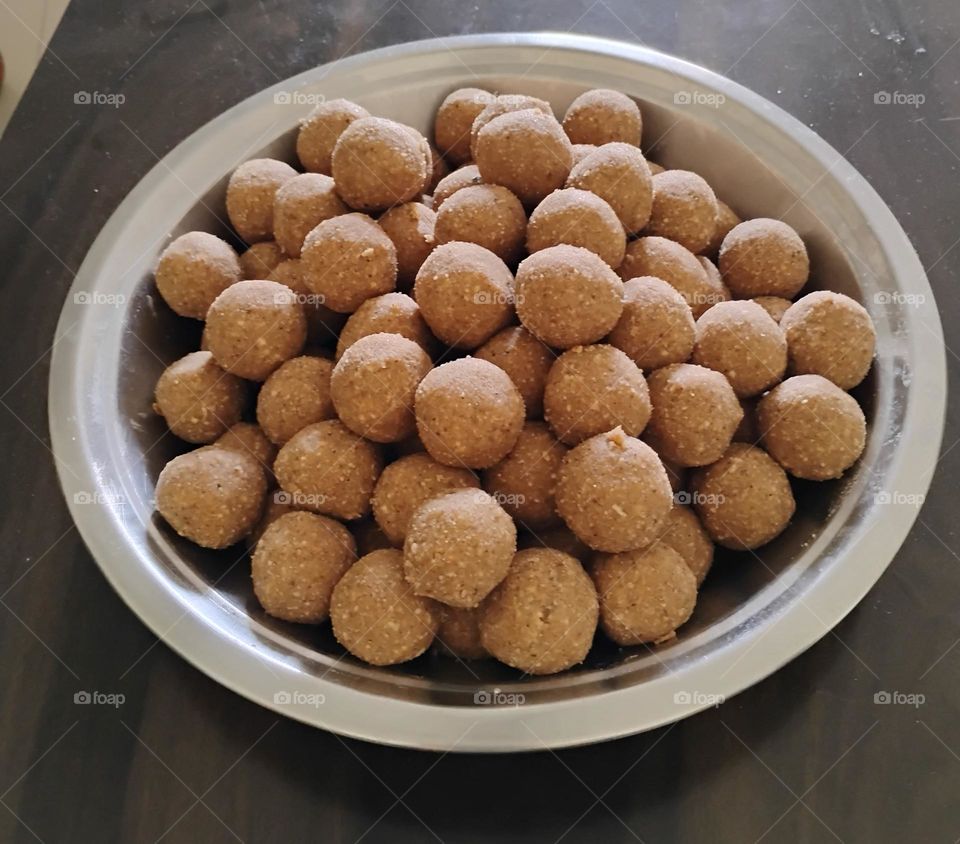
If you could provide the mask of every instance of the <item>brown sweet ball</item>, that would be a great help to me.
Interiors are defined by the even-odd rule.
[[[623,261],[626,244],[626,236],[622,225],[610,205],[594,193],[574,188],[567,188],[550,193],[535,209],[530,216],[526,237],[527,250],[532,253],[560,244],[566,244],[583,247],[596,254],[614,269]]]
[[[211,443],[241,418],[247,396],[244,382],[239,378],[224,371],[215,361],[209,351],[198,351],[189,354],[168,366],[158,380],[155,390],[155,410],[163,417],[172,433],[189,443]]]
[[[214,446],[206,446],[179,456],[168,462],[158,477],[155,493],[155,508],[178,534],[205,548],[217,549],[232,546],[252,530],[261,516],[267,489],[266,473],[252,456]]]
[[[683,246],[664,237],[640,237],[628,244],[623,262],[617,271],[624,281],[635,277],[651,276],[664,280],[680,293],[691,308],[694,318],[698,318],[705,310],[717,302],[717,291],[697,257]]]
[[[555,493],[556,477],[567,448],[553,436],[546,424],[539,422],[526,422],[514,448],[506,458],[483,473],[483,488],[521,525],[532,530],[548,527],[558,521],[555,509]]]
[[[353,122],[361,118],[370,116],[367,110],[350,101],[338,98],[321,103],[301,122],[296,144],[297,155],[305,170],[331,176],[331,159],[333,150],[342,132]]]
[[[311,292],[305,281],[302,262],[298,259],[287,259],[279,264],[269,276],[269,280],[283,284],[294,291],[303,308],[307,323],[307,333],[308,343],[329,347],[337,337],[346,320],[346,316],[331,310],[322,303],[323,297]]]
[[[414,453],[400,458],[386,467],[380,477],[374,491],[372,504],[374,518],[389,541],[395,545],[403,545],[413,514],[426,502],[450,492],[472,488],[479,488],[479,482],[475,475],[467,469],[450,466],[439,463],[425,453]]]
[[[338,420],[328,420],[309,425],[296,433],[280,450],[274,464],[275,475],[282,490],[288,494],[293,506],[345,520],[357,519],[369,513],[372,493],[382,468],[382,460],[377,447],[352,432]]]
[[[461,189],[482,184],[483,180],[479,172],[479,169],[474,163],[460,167],[441,179],[434,190],[433,198],[434,210],[439,211],[444,202]]]
[[[323,305],[339,313],[353,313],[367,299],[394,291],[397,279],[397,251],[392,241],[373,219],[363,214],[353,213],[326,220],[309,232],[304,242],[302,253],[302,267],[305,283],[312,292],[323,297]]]
[[[522,253],[527,229],[527,218],[522,203],[510,190],[499,185],[476,185],[462,188],[447,199],[437,213],[435,233],[437,245],[458,241],[475,243],[491,251],[507,264],[515,264]]]
[[[351,123],[341,134],[333,151],[331,162],[332,173],[339,195],[348,206],[361,211],[378,211],[413,200],[421,194],[431,175],[429,148],[425,139],[409,127],[391,120],[374,117],[363,117]]]
[[[764,446],[769,453],[784,469],[795,477],[811,480],[826,480],[840,477],[860,456],[865,446],[866,424],[863,412],[854,398],[820,375],[809,374],[789,377],[761,399],[757,407],[758,423]]]
[[[515,288],[517,313],[524,327],[545,344],[557,348],[566,349],[595,342],[606,336],[615,326],[621,315],[623,286],[616,274],[601,258],[584,248],[562,244],[544,249],[523,260],[517,271]]]
[[[248,280],[267,279],[280,263],[286,258],[279,244],[274,240],[267,240],[253,244],[239,256],[239,260],[243,279]]]
[[[562,126],[572,143],[601,145],[620,141],[639,148],[642,132],[642,120],[639,108],[633,100],[621,92],[608,89],[595,89],[587,91],[575,98],[565,113]]]
[[[783,316],[793,303],[791,300],[775,296],[758,296],[751,300],[761,306],[776,323],[780,324]]]
[[[513,312],[513,277],[505,263],[491,251],[474,243],[452,242],[438,246],[425,261],[417,275],[413,293],[425,321],[435,336],[449,346],[464,349],[473,349],[481,345],[510,322]]]
[[[675,504],[671,510],[657,542],[668,546],[678,553],[694,576],[698,587],[704,580],[712,564],[714,556],[714,543],[694,511],[683,505]]]
[[[624,352],[609,344],[575,347],[563,353],[552,366],[547,379],[544,396],[544,417],[559,440],[568,445],[575,445],[586,439],[619,426],[629,436],[638,436],[650,419],[651,409],[648,388],[642,372]]]
[[[544,529],[537,530],[535,533],[529,532],[518,540],[518,545],[521,549],[538,548],[546,548],[560,551],[579,561],[586,561],[593,552],[564,524],[560,524]]]
[[[702,297],[704,302],[708,308],[717,303],[731,300],[732,296],[729,290],[723,282],[722,277],[716,265],[708,258],[702,255],[698,255],[697,258],[704,270],[706,274],[711,290]]]
[[[364,518],[351,524],[351,532],[356,542],[359,556],[364,556],[374,551],[395,547],[384,534],[377,523],[371,518]]]
[[[203,232],[188,232],[171,242],[161,255],[155,271],[156,286],[167,305],[178,315],[202,320],[206,318],[207,311],[214,300],[221,292],[242,278],[242,269],[236,253],[230,245],[216,236]]]
[[[654,451],[646,443],[625,434],[622,429],[617,428],[583,441],[564,457],[558,477],[556,492],[557,511],[574,533],[592,549],[614,553],[642,547],[657,539],[673,502],[670,483],[662,464]]]
[[[461,165],[471,160],[470,144],[472,123],[484,109],[496,100],[496,96],[485,90],[467,87],[455,90],[444,99],[437,111],[434,124],[434,140],[438,148],[451,163]]]
[[[277,451],[276,445],[270,441],[258,425],[246,422],[238,422],[232,426],[213,443],[218,447],[225,448],[252,456],[268,473],[272,471],[272,467]]]
[[[348,213],[349,209],[342,202],[336,192],[332,178],[318,173],[306,173],[289,180],[276,192],[273,215],[273,231],[277,242],[288,256],[299,259],[305,237],[314,228],[325,220]]]
[[[522,326],[510,326],[497,333],[475,351],[474,356],[494,364],[505,371],[519,391],[524,402],[527,418],[532,419],[540,418],[543,410],[543,397],[547,376],[555,358],[553,352]]]
[[[688,467],[707,465],[719,459],[726,450],[743,415],[743,411],[732,388],[723,374],[695,364],[673,364],[655,371],[647,379],[653,411],[645,433],[658,452],[680,465]]]
[[[441,645],[441,652],[462,660],[475,660],[489,658],[489,654],[482,644],[479,626],[479,608],[462,608],[442,606],[441,613],[441,624],[435,640]]]
[[[436,213],[421,202],[410,202],[395,207],[389,210],[379,218],[378,223],[395,246],[397,258],[397,286],[404,290],[409,290],[412,286],[419,268],[436,245],[435,235]]]
[[[403,576],[403,553],[396,549],[386,549],[373,552],[361,558],[349,568],[334,588],[330,606],[330,616],[335,637],[352,655],[368,663],[381,666],[401,663],[417,658],[429,648],[440,626],[441,606],[430,599],[416,596]]]
[[[357,559],[356,546],[352,535],[342,524],[324,516],[306,512],[290,512],[277,518],[262,534],[251,560],[251,570],[254,593],[264,610],[273,617],[294,623],[318,624],[328,619],[331,596],[335,585]]]
[[[448,493],[427,502],[416,510],[410,522],[404,544],[404,575],[415,594],[432,598],[450,606],[475,608],[506,576],[516,550],[516,528],[511,518],[491,496],[478,489],[466,489]]]
[[[507,94],[497,96],[494,101],[486,106],[476,117],[471,127],[471,141],[470,158],[476,161],[476,154],[479,132],[488,124],[498,117],[514,112],[532,109],[550,117],[554,117],[552,108],[548,102],[542,99],[525,95]]]
[[[252,380],[263,381],[282,363],[298,354],[306,343],[307,327],[304,311],[295,294],[286,286],[276,282],[264,280],[246,280],[238,282],[222,292],[212,304],[207,314],[206,327],[207,342],[216,362],[229,373]]]
[[[654,197],[651,216],[646,229],[648,235],[665,237],[677,242],[694,253],[701,252],[708,247],[715,231],[719,211],[715,194],[706,181],[697,174],[684,170],[668,170],[653,177]]]
[[[675,637],[675,631],[692,616],[697,596],[696,578],[677,551],[662,542],[645,549],[601,556],[590,569],[599,599],[601,628],[608,637],[621,647],[667,641]]]
[[[649,371],[674,363],[687,362],[692,352],[695,339],[695,322],[689,305],[677,290],[661,279],[647,276],[631,279],[624,284],[623,313],[608,338],[610,344],[624,352],[641,369]]]
[[[347,349],[334,367],[330,382],[330,394],[339,417],[348,428],[374,442],[396,442],[412,436],[416,430],[413,406],[417,386],[432,366],[432,361],[419,345],[401,335],[378,333],[361,338]]]
[[[871,318],[862,305],[846,295],[829,291],[817,291],[801,298],[786,311],[780,323],[788,344],[790,370],[792,374],[813,374],[822,375],[844,390],[850,390],[865,378],[873,359],[876,341],[876,333]]]
[[[693,363],[723,373],[739,399],[760,394],[782,380],[787,364],[787,342],[780,328],[761,306],[751,301],[731,301],[719,303],[710,308],[696,322],[696,342],[691,359]]]
[[[567,186],[592,192],[607,202],[616,214],[626,232],[632,234],[644,228],[649,221],[653,202],[653,183],[649,167],[641,151],[635,146],[623,143],[611,143],[599,147],[574,165],[567,180]]]
[[[247,161],[237,167],[229,179],[226,191],[226,210],[230,223],[241,238],[248,243],[270,239],[273,235],[273,215],[275,195],[284,184],[297,176],[297,171],[284,162],[266,158]]]
[[[693,503],[705,528],[715,542],[722,546],[736,550],[755,549],[771,541],[785,529],[797,508],[786,473],[763,449],[744,443],[733,443],[720,460],[693,473],[691,485]]]
[[[525,415],[521,395],[505,371],[486,361],[468,357],[446,363],[430,371],[421,382],[416,394],[415,411],[419,435],[427,451],[435,460],[446,465],[478,469],[487,468],[501,461],[514,447],[522,429]]]
[[[349,318],[341,331],[336,348],[336,356],[338,360],[351,345],[363,337],[378,333],[398,334],[417,343],[429,354],[435,350],[436,342],[420,312],[420,308],[412,297],[403,293],[393,292],[366,300]]]
[[[724,282],[736,298],[750,298],[756,296],[780,296],[791,300],[806,283],[809,275],[809,260],[805,245],[796,231],[782,221],[766,218],[756,218],[736,225],[724,238],[719,253],[719,266]]]
[[[599,148],[597,145],[591,144],[577,144],[572,144],[573,163],[574,169],[577,164]]]
[[[325,357],[307,355],[289,359],[267,378],[258,395],[256,413],[258,423],[271,442],[281,446],[306,426],[335,416],[330,384],[334,364]]]
[[[477,134],[476,162],[484,181],[490,184],[499,184],[511,190],[526,206],[534,206],[550,193],[564,185],[573,163],[571,145],[562,128],[553,116],[534,109],[528,109],[500,115],[482,127]]]
[[[560,551],[549,549],[529,549],[516,553],[507,576],[481,607],[479,622],[482,643],[488,652],[505,664],[531,675],[552,674],[582,663],[591,647],[596,629],[599,611],[596,591],[589,577],[576,559]]]
[[[717,200],[718,212],[716,226],[709,244],[702,252],[706,255],[717,257],[723,240],[730,231],[742,221],[729,205],[718,199]]]

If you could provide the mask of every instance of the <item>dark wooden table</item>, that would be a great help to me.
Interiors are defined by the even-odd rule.
[[[916,245],[935,289],[947,333],[953,390],[957,392],[960,126],[960,9],[955,0],[872,1],[843,5],[822,0],[770,0],[759,4],[549,0],[467,3],[414,0],[282,0],[242,3],[223,0],[73,0],[0,146],[0,242],[3,246],[0,381],[2,444],[0,616],[0,841],[22,841],[463,841],[956,841],[960,836],[960,572],[955,476],[960,470],[958,404],[951,405],[939,474],[912,534],[879,584],[834,632],[772,677],[720,707],[669,728],[600,746],[503,758],[427,754],[352,742],[282,719],[220,687],[158,642],[112,592],[79,539],[64,506],[49,449],[45,408],[49,355],[61,302],[92,240],[120,200],[163,154],[222,110],[279,79],[341,56],[396,42],[457,33],[552,28],[640,41],[730,75],[792,112],[844,153],[889,203]],[[120,707],[75,705],[75,693],[92,690],[125,696]],[[122,107],[74,103],[81,91],[124,95]],[[919,706],[874,704],[878,690],[924,697]],[[875,103],[879,91],[923,95],[920,106]]]

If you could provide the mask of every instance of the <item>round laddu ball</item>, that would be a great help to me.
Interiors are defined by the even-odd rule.
[[[505,263],[491,251],[474,243],[454,242],[438,246],[425,261],[417,275],[413,293],[422,316],[434,335],[449,346],[464,349],[473,349],[481,345],[510,322],[513,312],[513,277]]]
[[[395,549],[384,549],[373,552],[361,558],[349,568],[334,588],[330,606],[330,616],[335,637],[352,655],[370,664],[381,666],[403,663],[423,654],[431,645],[440,626],[441,606],[428,598],[416,596],[403,576],[403,553]]]
[[[231,246],[216,236],[203,232],[188,232],[171,242],[160,256],[155,273],[156,284],[160,294],[169,307],[180,316],[204,320],[211,304],[221,292],[241,279],[243,274],[238,256]]]
[[[548,376],[544,396],[544,416],[556,436],[565,444],[574,445],[592,436],[620,427],[629,436],[638,436],[650,419],[651,407],[647,385],[642,372],[625,353],[609,344],[576,347],[564,352],[553,365]]]
[[[429,354],[433,352],[437,344],[420,312],[420,308],[412,297],[402,293],[394,292],[366,300],[349,318],[341,331],[337,345],[336,354],[338,360],[351,345],[363,337],[378,333],[398,334],[417,343]]]
[[[688,507],[676,503],[671,510],[657,542],[668,546],[679,554],[694,576],[698,587],[704,580],[712,564],[714,556],[714,543],[695,512]]]
[[[718,301],[718,290],[695,255],[680,244],[662,237],[651,236],[640,238],[628,244],[623,262],[618,270],[622,279],[627,280],[638,277],[651,276],[664,280],[680,293],[687,302],[696,318]]]
[[[218,296],[208,311],[206,325],[207,342],[216,362],[227,371],[235,375],[255,381],[264,381],[280,364],[300,353],[306,341],[307,325],[304,311],[295,294],[286,286],[276,282],[264,280],[249,280],[237,282]]]
[[[561,243],[585,248],[596,254],[614,269],[623,261],[626,245],[626,234],[616,214],[608,203],[593,193],[575,188],[567,188],[555,191],[546,197],[531,214],[526,236],[527,248],[530,254]]]
[[[251,456],[215,446],[207,446],[179,456],[168,462],[158,477],[155,493],[156,510],[179,535],[205,548],[218,549],[232,546],[252,530],[261,516],[267,489],[266,476],[258,462]]]
[[[776,296],[792,299],[806,283],[809,275],[809,260],[805,245],[796,231],[782,221],[766,218],[756,218],[736,225],[724,238],[719,253],[719,268],[725,282],[735,297]]]
[[[645,227],[650,219],[653,203],[653,182],[649,166],[639,148],[625,143],[611,143],[598,147],[574,165],[567,179],[567,187],[576,188],[592,192],[607,202],[614,211],[627,233],[635,234]]]
[[[506,94],[497,96],[493,102],[485,106],[475,119],[471,127],[470,156],[475,161],[477,157],[477,147],[479,132],[489,123],[498,117],[510,113],[532,109],[550,117],[554,117],[551,105],[546,101],[542,99],[525,95]]]
[[[462,188],[483,184],[483,180],[480,174],[479,169],[475,164],[468,164],[461,167],[442,178],[435,188],[433,195],[434,210],[439,211],[445,201]]]
[[[385,535],[376,522],[371,518],[364,518],[351,524],[351,532],[357,545],[358,555],[364,556],[374,551],[396,547]]]
[[[549,346],[562,349],[593,343],[608,335],[621,317],[623,286],[616,274],[601,258],[584,248],[562,244],[544,249],[526,258],[517,269],[515,289],[517,313],[523,325],[536,337]]]
[[[785,313],[794,304],[791,300],[775,296],[760,296],[752,298],[752,301],[761,306],[775,322],[779,325]]]
[[[321,103],[305,118],[301,121],[296,143],[296,149],[298,157],[305,170],[328,175],[332,173],[331,161],[333,150],[342,132],[352,123],[361,118],[370,116],[367,110],[353,102],[339,98]]]
[[[696,321],[696,341],[692,356],[692,362],[724,374],[738,397],[743,398],[760,394],[782,380],[787,364],[787,342],[780,328],[761,306],[752,301],[731,301],[719,303],[709,309]]]
[[[673,502],[670,482],[660,460],[650,446],[617,428],[586,440],[574,448],[565,456],[558,476],[556,499],[558,513],[574,533],[591,549],[613,553],[640,548],[653,542],[660,533]]]
[[[789,366],[792,374],[814,374],[823,376],[845,390],[850,390],[864,379],[871,365],[875,351],[876,335],[872,320],[864,307],[850,297],[830,291],[817,291],[801,298],[786,311],[780,324],[786,336],[789,354]]]
[[[531,108],[501,115],[485,125],[477,134],[476,162],[485,183],[502,185],[512,191],[525,205],[534,206],[550,193],[564,185],[572,166],[572,147],[562,128],[554,117]]]
[[[599,148],[597,145],[591,144],[577,144],[572,144],[573,164],[574,168],[581,161]]]
[[[579,561],[585,561],[593,552],[563,523],[543,529],[539,529],[535,532],[529,532],[518,539],[518,547],[524,550],[531,548],[545,548],[560,551]]]
[[[333,176],[340,197],[352,208],[363,211],[378,211],[413,200],[421,194],[431,175],[429,148],[425,139],[409,127],[390,120],[374,117],[365,117],[352,122],[341,134],[333,151],[331,163]]]
[[[674,363],[687,362],[692,352],[695,339],[695,322],[689,305],[676,289],[661,279],[647,276],[631,279],[624,284],[623,311],[619,321],[609,335],[608,342],[625,353],[641,369],[648,371]]]
[[[536,419],[543,415],[543,397],[547,376],[555,358],[551,350],[522,326],[510,326],[497,333],[474,352],[475,357],[492,363],[504,370],[517,388],[524,402],[527,418]]]
[[[410,289],[421,266],[436,244],[435,233],[436,213],[421,202],[410,202],[391,208],[379,218],[378,223],[393,243],[396,250],[397,262],[397,286],[405,291]]]
[[[353,313],[365,300],[393,291],[397,281],[397,251],[392,241],[376,222],[366,215],[353,213],[326,220],[311,231],[305,239],[302,251],[302,268],[306,284],[313,293],[323,297],[323,305],[339,313]]]
[[[246,386],[241,379],[224,371],[215,361],[209,351],[198,351],[189,354],[168,366],[158,380],[155,390],[155,408],[164,418],[172,433],[190,443],[210,443],[239,421],[246,403]]]
[[[299,258],[305,237],[314,228],[325,220],[348,213],[349,209],[343,203],[335,191],[333,179],[328,176],[316,173],[307,173],[299,175],[285,183],[276,193],[273,214],[275,239],[289,257]]]
[[[427,451],[435,460],[446,465],[478,469],[487,468],[501,461],[514,447],[522,429],[525,416],[522,397],[507,374],[500,368],[486,361],[468,357],[446,363],[431,370],[421,382],[416,394],[415,411],[419,435]]]
[[[437,111],[434,123],[434,140],[437,147],[449,161],[456,165],[464,164],[471,159],[470,142],[473,122],[486,106],[494,102],[497,98],[489,92],[478,88],[469,87],[455,90],[444,99]]]
[[[581,663],[591,647],[596,630],[599,612],[596,589],[578,561],[563,552],[551,549],[528,549],[517,553],[507,576],[481,607],[479,623],[482,644],[487,651],[503,663],[531,675],[553,674]]]
[[[717,257],[723,240],[730,231],[742,221],[730,206],[718,199],[717,201],[718,211],[716,226],[710,242],[703,251],[706,256]]]
[[[372,501],[373,515],[388,540],[395,545],[403,545],[413,514],[425,503],[444,494],[462,489],[479,488],[479,481],[472,471],[439,463],[425,453],[415,453],[400,458],[386,467],[377,482]]]
[[[563,128],[572,143],[601,145],[616,142],[624,143],[639,147],[642,133],[642,120],[639,107],[631,98],[618,91],[607,89],[594,89],[577,96],[566,111],[563,121]]]
[[[286,256],[278,243],[274,240],[259,241],[253,244],[239,256],[239,261],[243,279],[248,280],[269,279],[271,274],[279,264],[286,260]]]
[[[490,495],[478,489],[467,489],[448,493],[427,502],[416,510],[410,522],[404,544],[403,564],[405,577],[415,594],[432,598],[450,606],[469,608],[476,607],[506,576],[516,550],[516,528],[511,518]]]
[[[743,411],[732,388],[724,375],[699,365],[689,364],[673,364],[655,371],[647,378],[653,410],[645,434],[658,452],[682,466],[689,467],[707,465],[719,459],[730,444],[743,415]]]
[[[483,487],[521,526],[534,530],[555,524],[558,520],[555,507],[555,491],[557,472],[568,449],[553,436],[545,423],[527,421],[513,450],[501,462],[483,472]]]
[[[268,377],[258,395],[256,412],[258,423],[270,441],[282,446],[307,425],[333,418],[335,414],[330,386],[333,363],[324,357],[308,355],[294,358],[287,361]]]
[[[242,164],[231,174],[226,191],[226,210],[230,223],[241,238],[248,243],[269,239],[273,237],[273,213],[276,193],[284,184],[297,176],[297,171],[284,162],[271,159],[253,159]]]
[[[376,442],[396,442],[413,435],[416,429],[413,407],[417,386],[432,366],[432,361],[419,345],[397,334],[378,333],[361,338],[347,349],[334,367],[330,383],[331,398],[340,420],[354,432]]]
[[[357,559],[355,542],[351,534],[342,524],[324,516],[306,512],[291,512],[279,517],[267,528],[258,542],[251,561],[253,589],[260,604],[270,616],[294,623],[318,624],[328,619],[331,596],[335,585]]]
[[[855,399],[822,376],[810,374],[789,377],[761,399],[757,407],[758,423],[764,446],[771,456],[790,474],[799,478],[818,481],[838,478],[858,460],[865,446],[866,424],[863,412]]]
[[[376,446],[352,432],[338,420],[328,420],[309,425],[296,433],[280,450],[274,464],[274,471],[279,484],[294,506],[344,520],[358,519],[370,512],[370,502],[376,482],[382,469],[382,459]]]
[[[476,185],[462,188],[446,200],[437,212],[435,233],[437,245],[458,241],[475,243],[491,251],[507,264],[515,264],[522,253],[527,229],[527,218],[522,203],[510,190],[499,185]]]
[[[771,541],[786,528],[796,509],[794,498],[786,473],[763,449],[744,443],[733,443],[720,460],[693,473],[691,484],[694,505],[705,528],[717,544],[736,550],[755,549]]]
[[[684,170],[668,170],[653,177],[654,198],[651,216],[646,229],[647,235],[660,236],[676,241],[696,254],[708,248],[716,228],[719,210],[715,194],[705,180],[695,173]]]
[[[440,652],[462,660],[473,660],[484,659],[490,656],[482,644],[479,626],[479,608],[462,608],[443,606],[441,612],[441,624],[435,640],[440,644]]]
[[[696,603],[697,591],[696,579],[680,555],[668,545],[657,543],[649,548],[600,557],[590,570],[598,594],[600,610],[600,625],[604,633],[619,646],[627,646],[668,641],[675,637],[675,631],[691,617]]]
[[[322,346],[329,346],[337,337],[346,320],[346,315],[331,310],[322,303],[323,297],[313,293],[307,287],[301,259],[288,259],[281,262],[269,276],[269,280],[282,284],[293,290],[302,306],[307,323],[307,342]]]
[[[276,445],[270,441],[258,425],[246,422],[238,422],[225,431],[213,444],[219,447],[225,448],[252,456],[268,473],[272,473],[272,467],[277,451]]]

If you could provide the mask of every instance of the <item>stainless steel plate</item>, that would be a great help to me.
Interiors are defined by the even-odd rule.
[[[347,735],[396,745],[462,751],[508,751],[581,744],[642,731],[682,718],[762,679],[823,636],[861,599],[892,559],[916,517],[915,496],[925,493],[936,462],[945,408],[945,357],[940,323],[929,285],[907,237],[876,193],[841,156],[805,126],[756,94],[699,67],[637,46],[578,36],[539,34],[474,36],[416,43],[375,51],[306,72],[244,101],[188,138],[152,170],[116,210],[85,260],[61,315],[50,380],[50,421],[55,455],[69,506],[90,551],[118,593],[155,633],[192,663],[234,691],[288,716]],[[732,555],[718,562],[704,587],[694,618],[668,647],[622,651],[598,645],[585,666],[554,678],[524,678],[493,662],[467,665],[432,655],[395,669],[374,669],[345,656],[327,631],[293,627],[267,619],[251,595],[247,562],[227,552],[203,552],[176,538],[151,512],[154,482],[162,464],[182,448],[149,411],[153,384],[165,365],[198,345],[200,327],[174,317],[155,294],[150,271],[168,239],[195,227],[224,234],[223,190],[228,173],[241,161],[261,154],[290,156],[297,121],[319,97],[348,97],[379,113],[428,130],[432,114],[446,92],[467,84],[546,97],[560,113],[581,90],[601,86],[622,90],[643,102],[645,145],[665,164],[698,170],[742,216],[780,216],[801,232],[811,250],[814,284],[850,293],[869,309],[878,327],[878,357],[870,377],[857,391],[871,424],[867,448],[858,466],[840,484],[797,484],[800,514],[787,532],[757,555]]]

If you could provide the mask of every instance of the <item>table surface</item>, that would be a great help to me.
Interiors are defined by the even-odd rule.
[[[281,718],[220,687],[160,643],[112,592],[83,545],[63,504],[49,448],[45,390],[56,319],[75,270],[112,210],[161,155],[232,104],[280,79],[321,63],[386,44],[452,34],[551,28],[637,41],[725,73],[790,111],[847,156],[894,210],[921,255],[945,321],[952,391],[958,394],[958,167],[960,156],[960,10],[955,0],[838,4],[817,0],[769,0],[761,4],[547,0],[465,3],[406,0],[277,0],[271,3],[177,0],[130,3],[73,0],[0,146],[0,234],[4,257],[0,394],[4,476],[0,496],[3,563],[0,575],[0,841],[464,841],[956,841],[960,836],[960,545],[951,476],[960,470],[960,424],[956,402],[950,406],[939,471],[912,533],[875,589],[831,634],[773,676],[723,705],[665,729],[593,747],[508,757],[444,756],[352,742]],[[121,706],[78,706],[73,695],[84,690],[123,695]],[[77,91],[124,94],[122,107],[74,104]],[[912,695],[913,704],[876,705],[878,691]],[[912,95],[911,102],[876,103],[880,90]]]

